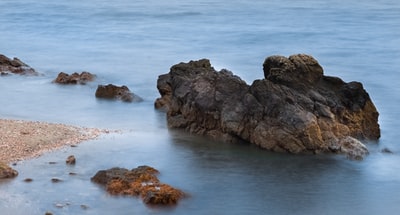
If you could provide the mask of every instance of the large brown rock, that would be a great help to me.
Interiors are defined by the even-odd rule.
[[[377,140],[380,136],[380,130],[378,122],[378,113],[368,94],[359,82],[346,83],[339,78],[335,77],[324,76],[322,68],[314,58],[308,55],[300,54],[288,57],[278,56],[267,57],[263,65],[265,79],[254,81],[250,86],[226,69],[216,72],[207,59],[182,63],[172,66],[169,73],[159,76],[157,84],[161,97],[156,100],[155,107],[167,110],[167,119],[169,127],[185,129],[193,133],[205,135],[228,141],[246,141],[272,151],[296,153],[309,153],[330,152],[347,154],[350,158],[359,159],[368,154],[368,150],[360,140]]]
[[[94,80],[96,76],[92,74],[89,72],[84,71],[84,72],[79,73],[81,74],[75,72],[70,75],[66,73],[62,72],[61,71],[53,82],[55,83],[62,84],[86,84],[86,83]]]
[[[4,55],[0,54],[0,71],[1,75],[5,75],[9,73],[19,74],[24,75],[38,75],[38,73],[32,68],[17,58],[10,59]]]
[[[160,183],[159,179],[155,176],[160,172],[154,168],[147,166],[140,166],[131,170],[116,167],[106,170],[100,170],[90,179],[94,182],[105,186],[107,191],[108,192],[113,195],[119,195],[140,196],[146,204],[159,204],[163,205],[170,204],[176,204],[185,194],[181,191],[166,184]]]
[[[109,85],[98,85],[98,87],[94,95],[98,98],[110,99],[121,100],[125,102],[137,102],[142,101],[142,98],[138,96],[131,92],[127,86],[118,86],[111,84],[107,84]]]

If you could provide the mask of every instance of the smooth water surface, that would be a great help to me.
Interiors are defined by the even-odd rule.
[[[0,182],[0,214],[44,214],[47,210],[57,214],[397,214],[400,209],[400,175],[399,117],[400,93],[400,3],[396,0],[365,1],[315,0],[226,1],[220,0],[173,1],[83,0],[60,1],[2,0],[0,4],[0,53],[10,57],[18,57],[43,75],[35,77],[13,76],[0,76],[0,117],[5,118],[44,121],[82,126],[121,130],[84,143],[75,148],[65,148],[28,161],[18,162],[15,167],[21,174],[15,179]],[[153,109],[153,102],[159,95],[155,86],[158,75],[168,72],[171,66],[180,62],[208,58],[216,69],[227,68],[250,84],[253,80],[263,78],[262,65],[265,57],[277,54],[287,56],[299,53],[313,55],[323,67],[326,75],[338,76],[347,81],[361,81],[379,110],[382,136],[378,143],[367,143],[371,155],[361,162],[350,161],[341,156],[329,155],[305,156],[270,153],[253,146],[222,143],[168,129],[164,113]],[[147,207],[140,199],[110,196],[100,187],[90,182],[90,178],[99,170],[116,166],[132,168],[140,165],[151,165],[160,171],[160,180],[186,191],[191,196],[172,207]],[[140,103],[128,103],[97,100],[94,96],[97,85],[109,83],[127,86],[145,100]],[[61,86],[51,83],[61,70],[68,73],[88,71],[98,75],[95,82],[79,86]],[[70,167],[65,165],[65,158],[72,153],[77,157],[77,165]],[[381,153],[382,148],[389,148],[394,154]],[[62,179],[62,183],[51,183],[53,177]],[[33,178],[31,183],[24,182],[24,178]]]

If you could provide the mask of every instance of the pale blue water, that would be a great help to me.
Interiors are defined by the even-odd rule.
[[[333,0],[211,1],[207,0],[187,1],[72,0],[66,1],[0,0],[0,53],[19,58],[43,74],[38,77],[0,76],[0,118],[35,120],[111,129],[122,129],[124,133],[107,135],[97,140],[87,142],[76,148],[66,148],[39,158],[19,163],[15,168],[21,173],[18,178],[0,183],[0,214],[44,214],[47,210],[57,214],[397,214],[400,209],[400,171],[399,120],[400,91],[398,85],[400,78],[400,3],[396,0],[379,0],[349,1]],[[167,129],[164,113],[154,110],[153,103],[158,96],[156,82],[158,75],[168,72],[172,65],[184,61],[209,58],[216,69],[227,68],[250,83],[255,79],[263,78],[262,65],[265,57],[276,54],[287,55],[305,53],[313,55],[324,68],[325,74],[342,77],[345,81],[361,80],[379,110],[382,136],[378,144],[367,144],[371,154],[362,162],[347,161],[343,156],[295,156],[267,152],[251,146],[220,143]],[[170,208],[148,207],[136,198],[111,197],[103,189],[91,183],[90,178],[97,170],[118,166],[132,168],[139,165],[151,165],[161,171],[160,179],[189,193],[191,197]],[[97,84],[126,85],[137,94],[144,98],[144,102],[133,104],[96,100],[94,94]],[[50,83],[60,71],[71,73],[85,70],[97,74],[97,82],[82,86],[60,86]],[[74,154],[78,161],[76,167],[65,167],[64,162],[68,154]],[[49,181],[53,176],[63,179],[63,183],[53,184]],[[387,154],[379,152],[384,148],[390,148],[395,153]],[[22,181],[27,177],[35,179],[31,184]],[[88,205],[88,210],[81,209],[80,204]],[[68,176],[71,171],[77,172],[78,176]],[[67,205],[57,209],[57,204]],[[57,161],[51,166],[48,161]]]

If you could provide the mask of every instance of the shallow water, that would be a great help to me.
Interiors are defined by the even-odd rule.
[[[87,142],[76,148],[66,148],[29,161],[19,162],[15,167],[20,173],[17,179],[0,182],[0,209],[3,214],[44,214],[47,210],[57,214],[311,214],[395,214],[400,208],[400,198],[395,191],[400,190],[400,148],[398,142],[400,91],[397,85],[400,78],[400,2],[393,0],[371,1],[308,0],[296,1],[206,1],[129,1],[73,0],[69,2],[21,0],[1,0],[0,5],[0,52],[10,57],[17,57],[42,73],[42,77],[0,76],[0,117],[5,118],[45,121],[111,129],[122,129],[122,133],[105,135],[96,140]],[[340,77],[347,81],[361,81],[379,110],[382,136],[378,144],[367,143],[371,154],[362,162],[350,161],[341,156],[326,155],[310,156],[297,156],[267,152],[252,146],[221,143],[166,128],[165,113],[154,110],[153,103],[158,96],[156,82],[158,75],[168,72],[170,67],[176,63],[208,57],[216,69],[227,68],[249,83],[263,77],[262,64],[265,57],[276,54],[289,55],[297,53],[312,54],[324,68],[326,74]],[[132,168],[141,165],[150,165],[161,171],[160,180],[182,189],[191,195],[173,208],[147,207],[137,198],[112,197],[106,194],[102,188],[90,182],[90,178],[99,170],[116,166]],[[144,102],[132,104],[94,99],[94,94],[97,84],[126,85],[137,94],[144,98]],[[70,73],[84,70],[94,73],[99,77],[94,83],[80,86],[61,86],[50,83],[60,71]],[[65,166],[65,158],[74,153],[78,163],[73,167]],[[383,148],[390,148],[394,154],[380,153]],[[61,183],[52,184],[52,177],[63,179]],[[33,178],[32,183],[23,182],[24,178]],[[71,177],[68,172],[77,172]]]

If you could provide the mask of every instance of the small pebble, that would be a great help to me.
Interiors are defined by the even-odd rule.
[[[32,182],[34,180],[31,178],[28,178],[24,179],[24,182]]]
[[[59,208],[63,208],[64,206],[64,205],[60,203],[56,203],[58,204],[55,204],[55,207]]]
[[[53,178],[50,180],[54,183],[57,183],[62,181],[62,180],[57,178]]]

